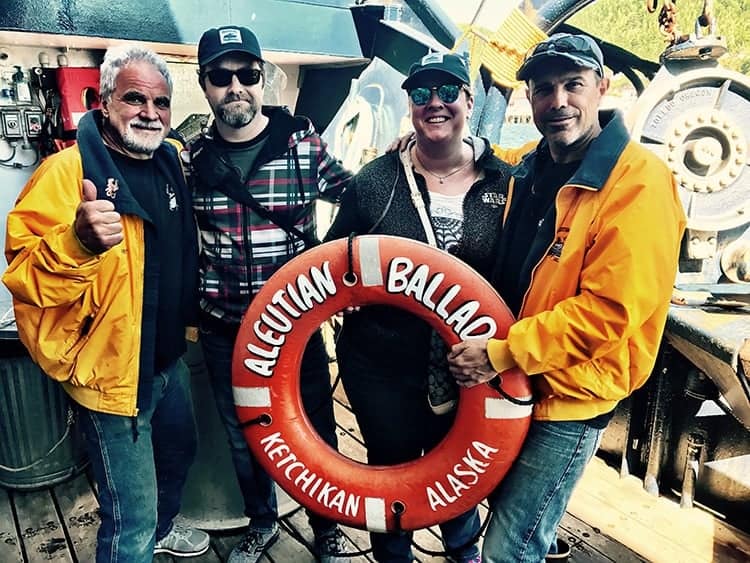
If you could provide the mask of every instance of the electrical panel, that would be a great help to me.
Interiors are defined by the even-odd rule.
[[[17,110],[5,110],[1,112],[2,118],[2,123],[3,135],[8,138],[19,138],[23,136],[23,130],[22,125],[21,112]]]
[[[40,108],[33,106],[18,106],[14,107],[6,107],[0,111],[1,122],[0,134],[7,139],[19,139],[23,137],[36,138],[40,136],[42,132],[44,117]]]
[[[24,123],[26,129],[26,133],[29,138],[35,138],[40,136],[42,132],[44,117],[42,111],[26,111],[24,114],[25,119]]]

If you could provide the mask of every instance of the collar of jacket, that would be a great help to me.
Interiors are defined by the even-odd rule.
[[[136,215],[147,221],[152,220],[137,202],[119,170],[116,166],[103,140],[101,132],[102,126],[102,115],[101,110],[91,110],[83,115],[78,124],[76,139],[79,152],[81,156],[83,172],[83,177],[92,181],[97,189],[97,198],[113,202],[117,213]],[[177,154],[174,146],[166,142],[162,142],[153,155],[156,164],[166,172],[169,177],[175,178],[175,172],[167,165],[169,157],[176,162]]]
[[[591,143],[580,166],[565,185],[572,185],[583,186],[596,190],[600,190],[606,182],[630,139],[628,132],[621,113],[616,110],[604,110],[599,112],[599,118],[603,129],[600,133]],[[517,182],[524,182],[532,175],[539,159],[550,158],[548,144],[543,138],[535,150],[526,155],[519,164],[514,167],[512,173]]]

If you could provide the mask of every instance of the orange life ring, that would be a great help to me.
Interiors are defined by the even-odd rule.
[[[421,458],[394,466],[371,466],[351,460],[332,449],[317,434],[304,411],[299,390],[300,363],[306,343],[323,322],[351,305],[386,304],[404,309],[426,320],[450,345],[471,337],[505,336],[514,318],[493,288],[470,267],[448,253],[422,243],[400,237],[368,235],[354,238],[349,252],[346,238],[320,245],[291,260],[269,279],[246,312],[236,342],[233,358],[233,394],[240,422],[248,423],[243,430],[250,449],[270,475],[291,497],[317,514],[351,526],[377,532],[421,529],[460,515],[483,500],[502,480],[520,449],[530,424],[530,380],[518,369],[503,373],[502,388],[509,401],[487,384],[461,390],[455,422],[443,441]]]

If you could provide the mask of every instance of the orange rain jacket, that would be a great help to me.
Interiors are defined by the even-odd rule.
[[[630,139],[621,117],[615,114],[591,144],[579,169],[557,194],[554,239],[543,242],[545,250],[533,268],[517,322],[511,326],[506,340],[491,340],[487,348],[490,360],[497,370],[515,364],[532,377],[538,401],[533,412],[535,420],[585,420],[613,410],[617,403],[645,383],[653,367],[661,341],[677,269],[680,244],[686,221],[672,174],[658,157]],[[545,150],[543,140],[537,149],[523,157],[514,171],[505,218],[512,209],[513,192],[531,187],[537,150]],[[510,151],[494,148],[499,158],[517,163],[524,150]]]
[[[80,148],[89,143],[103,144],[87,118],[79,124],[78,144],[49,157],[37,169],[19,196],[15,207],[8,216],[5,252],[9,266],[1,279],[12,292],[19,336],[32,358],[49,377],[61,382],[66,392],[78,403],[91,410],[134,417],[137,413],[138,385],[142,370],[143,346],[153,346],[154,336],[142,338],[155,330],[155,321],[143,323],[144,275],[147,248],[144,243],[144,219],[119,207],[126,196],[121,189],[113,202],[122,216],[124,241],[100,255],[89,254],[79,243],[72,228],[77,207],[82,200],[82,181],[84,170]],[[194,263],[197,250],[191,203],[174,146],[163,143],[153,157],[171,171],[186,225],[185,256]],[[183,298],[186,308],[194,308],[195,290],[187,287]],[[96,183],[100,199],[106,199],[106,184]],[[194,268],[190,264],[186,269],[186,287],[191,282],[189,274]],[[82,130],[90,130],[87,139],[81,140]]]

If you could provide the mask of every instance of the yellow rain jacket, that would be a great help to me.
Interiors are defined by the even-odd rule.
[[[516,365],[532,377],[536,393],[535,420],[587,420],[613,410],[617,403],[642,385],[651,373],[660,344],[678,264],[679,249],[686,221],[672,174],[659,158],[630,139],[621,117],[615,114],[591,144],[578,171],[557,193],[554,235],[531,246],[541,249],[529,274],[530,282],[522,303],[518,321],[512,325],[505,340],[491,340],[487,348],[491,363],[500,371]],[[513,193],[531,188],[537,151],[545,150],[543,140],[538,149],[526,155],[513,172],[505,219],[513,208]],[[513,162],[523,149],[515,153],[498,149],[496,155]]]
[[[19,336],[32,358],[48,376],[61,382],[66,391],[76,402],[94,411],[129,416],[137,415],[138,384],[144,370],[142,356],[153,353],[155,342],[155,319],[143,319],[144,267],[147,249],[144,243],[144,221],[130,205],[122,183],[113,202],[122,216],[124,241],[100,255],[90,255],[78,242],[73,227],[76,209],[82,200],[82,175],[94,180],[96,172],[83,164],[92,159],[91,167],[100,166],[103,144],[92,119],[85,116],[79,125],[78,144],[48,158],[37,169],[19,196],[16,205],[8,216],[5,252],[9,266],[1,279],[12,293]],[[186,223],[185,257],[188,263],[198,254],[189,196],[174,148],[164,143],[154,154],[157,164],[166,168],[173,178]],[[189,272],[196,269],[196,257],[186,269],[185,307],[193,306],[196,291]],[[105,181],[95,181],[101,199],[108,198]]]

